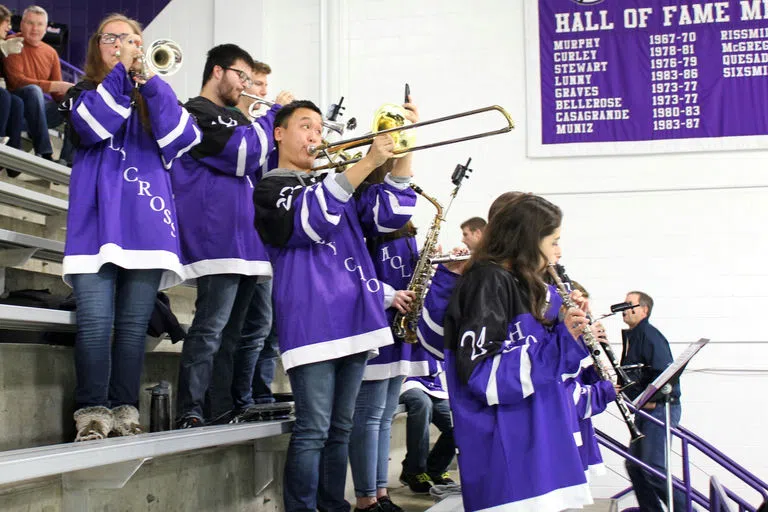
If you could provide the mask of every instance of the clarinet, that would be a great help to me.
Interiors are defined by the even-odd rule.
[[[604,342],[599,342],[616,376],[621,391],[630,387],[637,383],[631,379],[624,369],[619,363],[610,345],[607,340]],[[565,272],[565,268],[559,264],[555,264],[555,270],[563,282],[570,285],[571,281]],[[586,314],[589,325],[593,325],[594,323],[591,313],[587,312]]]
[[[600,379],[612,382],[610,376],[603,366],[599,358],[599,355],[602,349],[601,345],[592,332],[590,325],[586,324],[582,331],[584,342],[592,357],[595,369]],[[615,402],[629,430],[631,438],[630,442],[634,442],[644,437],[635,424],[634,419],[625,401],[624,397],[621,393],[617,393]],[[572,300],[566,287],[556,270],[554,264],[548,265],[548,272],[557,285],[558,293],[561,297],[566,308],[578,308],[574,301]]]

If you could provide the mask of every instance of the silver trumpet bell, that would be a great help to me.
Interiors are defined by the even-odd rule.
[[[144,54],[143,62],[145,73],[147,69],[158,75],[165,76],[169,76],[174,74],[181,68],[183,55],[181,47],[174,41],[169,39],[159,39],[152,42]]]

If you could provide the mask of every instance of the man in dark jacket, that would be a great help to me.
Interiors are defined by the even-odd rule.
[[[623,320],[630,328],[623,331],[623,347],[621,365],[638,365],[636,369],[629,370],[629,376],[637,383],[625,391],[629,398],[634,399],[673,361],[669,343],[659,330],[648,322],[653,306],[653,299],[645,293],[637,291],[627,293],[626,301],[639,306],[623,311]],[[646,437],[631,444],[630,451],[633,455],[662,473],[666,473],[665,456],[665,429],[649,420],[637,415],[635,424]],[[626,468],[633,485],[636,497],[641,511],[662,512],[661,502],[667,503],[667,488],[664,481],[647,473],[634,463],[627,460]],[[681,412],[679,383],[675,383],[671,395],[671,416],[672,427],[677,426],[680,420]],[[650,402],[643,406],[644,411],[663,422],[665,418],[664,406],[663,402]],[[676,489],[673,498],[675,512],[686,510],[684,493]]]

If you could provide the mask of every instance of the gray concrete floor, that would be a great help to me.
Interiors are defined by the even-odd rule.
[[[389,487],[390,496],[393,502],[397,505],[401,507],[407,512],[423,512],[435,504],[434,499],[428,494],[415,494],[406,486],[401,486],[396,488]]]
[[[390,486],[389,491],[392,502],[401,507],[407,512],[421,512],[425,511],[431,507],[436,503],[435,499],[429,494],[415,494],[407,487],[397,482],[397,486]],[[459,483],[459,476],[457,471],[449,471],[452,479]]]

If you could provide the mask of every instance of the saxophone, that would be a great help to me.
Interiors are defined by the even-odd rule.
[[[395,315],[392,326],[394,334],[398,337],[403,339],[406,343],[414,344],[418,342],[416,330],[430,282],[435,271],[430,260],[436,249],[441,224],[444,220],[442,206],[435,198],[431,197],[415,184],[410,184],[412,189],[427,200],[436,208],[437,212],[432,222],[419,258],[414,269],[407,289],[415,293],[415,297],[408,312],[404,314],[399,312]]]

